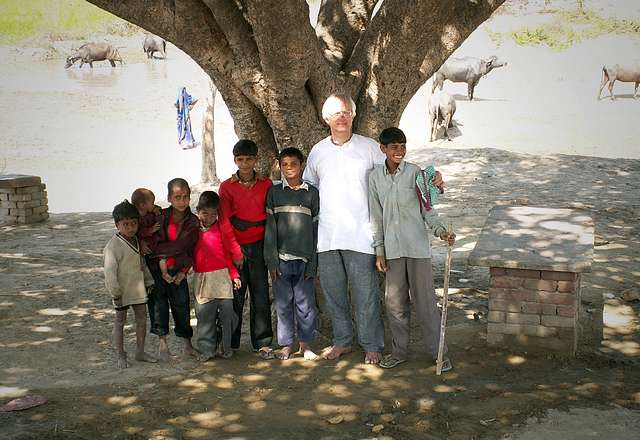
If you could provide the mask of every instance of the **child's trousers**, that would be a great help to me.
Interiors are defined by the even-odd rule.
[[[387,267],[385,297],[386,312],[392,336],[392,355],[397,358],[406,360],[408,355],[408,347],[410,339],[410,299],[412,300],[418,320],[422,329],[423,341],[426,351],[434,360],[437,358],[440,333],[441,317],[440,312],[437,307],[437,300],[434,289],[431,259],[399,258],[386,260]]]
[[[313,340],[316,334],[317,318],[317,311],[314,290],[314,283],[313,278],[305,279],[306,263],[302,260],[292,260],[288,261],[280,260],[279,265],[280,275],[273,282],[274,300],[278,317],[277,326],[277,338],[279,346],[287,346],[293,343],[295,337],[296,321],[297,327],[298,340],[302,342],[309,342]]]
[[[163,278],[159,269],[152,269],[151,273],[154,279],[155,285],[149,297],[148,304],[150,319],[150,332],[159,336],[163,336],[169,334],[169,310],[171,310],[175,326],[174,329],[176,336],[184,338],[191,338],[194,333],[190,324],[190,298],[186,279],[178,285],[167,283]]]
[[[198,349],[202,354],[208,357],[212,357],[216,354],[217,342],[221,338],[223,352],[227,352],[231,350],[231,341],[232,335],[237,325],[238,319],[233,309],[233,299],[213,299],[206,303],[202,304],[195,301],[195,309],[198,322],[197,327],[197,336],[196,341]],[[217,319],[221,329],[222,335],[218,335]]]

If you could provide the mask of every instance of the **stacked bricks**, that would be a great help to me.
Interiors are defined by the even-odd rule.
[[[568,272],[491,267],[490,273],[489,306],[487,340],[490,345],[509,345],[514,344],[537,349],[541,348],[564,352],[571,355],[575,354],[577,348],[579,307],[580,303],[580,274]]]
[[[46,220],[49,216],[47,194],[45,184],[41,183],[40,177],[23,175],[10,174],[8,175],[0,175],[0,224],[28,224]]]

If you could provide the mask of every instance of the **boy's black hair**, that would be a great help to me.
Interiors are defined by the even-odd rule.
[[[218,209],[220,201],[219,195],[214,191],[205,191],[200,195],[196,210],[198,211],[202,209],[208,209],[206,208],[214,209]]]
[[[300,161],[301,165],[305,160],[303,152],[299,149],[295,147],[287,147],[280,151],[279,155],[278,156],[278,162],[281,163],[282,159],[285,157],[294,157],[296,158]]]
[[[115,206],[112,212],[112,216],[115,223],[125,219],[134,219],[139,220],[139,213],[136,207],[127,200],[126,199],[120,203]]]
[[[383,145],[387,145],[393,143],[399,143],[406,144],[406,137],[403,131],[396,127],[390,127],[383,129],[379,136],[379,142]]]
[[[172,189],[176,186],[186,190],[190,195],[190,188],[188,183],[185,179],[181,178],[175,178],[171,180],[170,180],[167,185],[168,193],[169,198],[172,194]]]
[[[233,154],[234,158],[238,156],[257,156],[258,152],[258,148],[254,141],[246,139],[241,139],[234,145],[233,150]]]

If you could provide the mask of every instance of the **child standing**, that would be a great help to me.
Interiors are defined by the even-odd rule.
[[[158,362],[155,358],[145,352],[147,288],[153,287],[153,280],[148,270],[140,251],[139,242],[136,236],[139,216],[137,209],[126,200],[114,207],[112,214],[118,232],[110,239],[104,250],[104,266],[105,282],[107,289],[111,295],[116,312],[113,333],[114,343],[117,354],[117,368],[128,368],[127,356],[124,347],[124,327],[129,307],[133,308],[135,317],[137,346],[135,360],[145,362]]]
[[[194,248],[198,238],[199,220],[190,210],[189,206],[190,196],[190,189],[186,180],[179,178],[174,178],[168,184],[168,199],[170,206],[162,210],[164,221],[159,231],[160,237],[149,262],[149,268],[155,282],[155,288],[149,299],[149,310],[151,325],[151,332],[159,336],[159,356],[161,360],[168,360],[171,354],[168,348],[166,337],[169,332],[169,309],[173,317],[175,335],[184,339],[184,354],[189,355],[196,355],[191,343],[193,332],[190,322],[190,300],[186,276],[193,263],[193,256]],[[164,279],[159,266],[159,260],[165,258],[169,275],[173,277],[171,282]]]
[[[241,285],[238,271],[232,261],[233,231],[230,225],[222,220],[218,221],[219,195],[212,191],[205,191],[200,196],[197,208],[197,214],[200,221],[200,229],[198,241],[195,247],[194,256],[194,269],[195,273],[194,284],[196,304],[195,308],[198,321],[197,330],[197,346],[200,353],[199,360],[206,361],[215,358],[218,338],[217,331],[217,319],[222,331],[222,348],[221,357],[226,358],[232,357],[231,338],[237,324],[238,319],[233,309],[233,289],[239,289]]]
[[[438,350],[440,327],[440,318],[433,282],[430,241],[425,231],[425,223],[436,236],[452,245],[456,235],[447,231],[434,208],[429,211],[422,209],[416,190],[416,176],[420,171],[419,167],[403,160],[406,153],[406,137],[400,129],[393,127],[382,131],[379,138],[381,151],[387,156],[384,164],[376,165],[369,177],[369,200],[377,270],[386,273],[385,298],[386,310],[392,335],[392,353],[384,357],[380,364],[381,368],[392,368],[406,361],[408,352],[410,320],[409,300],[411,296],[423,333],[423,340],[428,354],[436,361]],[[451,360],[445,358],[442,371],[452,370]]]
[[[272,276],[274,297],[278,317],[277,328],[278,344],[282,347],[275,355],[280,359],[288,359],[293,353],[293,345],[296,327],[299,343],[298,354],[302,354],[306,359],[314,360],[318,357],[308,346],[315,336],[317,321],[317,311],[314,290],[314,279],[317,267],[317,258],[316,254],[318,227],[319,193],[315,187],[302,181],[301,177],[304,160],[303,152],[296,148],[284,148],[279,155],[279,162],[282,175],[282,185],[273,186],[269,189],[266,205],[267,219],[264,246],[265,259]]]
[[[239,140],[233,147],[234,162],[239,167],[235,174],[220,185],[220,193],[222,214],[232,224],[236,240],[244,255],[244,261],[238,261],[242,286],[234,292],[234,309],[238,317],[238,324],[232,338],[231,345],[232,349],[239,349],[240,343],[243,310],[247,287],[250,295],[250,332],[253,349],[263,358],[271,360],[274,356],[273,350],[269,347],[272,341],[273,333],[271,323],[271,307],[269,297],[268,274],[263,255],[264,237],[266,218],[265,206],[267,193],[272,184],[271,179],[260,177],[255,170],[258,148],[252,140]]]

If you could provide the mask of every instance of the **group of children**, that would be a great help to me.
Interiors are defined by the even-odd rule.
[[[278,156],[283,183],[274,185],[270,179],[260,177],[255,170],[258,148],[251,140],[239,140],[232,150],[238,171],[220,186],[219,193],[208,191],[201,193],[194,215],[190,209],[190,188],[184,179],[176,178],[167,183],[169,208],[156,207],[153,193],[147,189],[138,189],[131,195],[131,203],[125,200],[114,208],[113,217],[117,231],[104,249],[105,282],[116,310],[114,337],[118,367],[125,368],[128,364],[123,342],[123,330],[128,308],[133,307],[136,323],[136,360],[150,362],[169,359],[170,354],[166,338],[169,332],[169,312],[173,316],[175,335],[183,339],[185,352],[206,361],[215,357],[230,358],[239,347],[245,297],[248,288],[250,301],[250,331],[252,348],[264,359],[286,359],[297,354],[309,359],[318,358],[309,345],[317,334],[318,312],[314,288],[317,264],[317,243],[320,202],[318,189],[301,179],[305,157],[298,148],[284,148]],[[431,273],[424,266],[406,267],[406,259],[430,256],[429,244],[424,227],[425,222],[437,236],[452,243],[453,237],[446,234],[435,210],[421,214],[415,191],[412,196],[405,191],[415,188],[416,165],[403,162],[406,140],[399,128],[384,130],[380,137],[380,147],[387,158],[384,171],[373,170],[370,180],[370,205],[378,270],[387,272],[386,302],[393,336],[393,352],[381,366],[390,368],[406,360],[409,326],[407,313],[409,290],[419,293],[418,316],[424,329],[440,325]],[[196,349],[191,345],[190,302],[187,274],[192,270],[194,274],[192,285],[197,321]],[[158,358],[144,352],[147,306],[151,324],[151,332],[159,337]],[[403,174],[403,192],[391,206],[390,186],[384,186],[385,175]],[[399,219],[413,224],[403,224],[393,230],[393,240],[409,232],[417,236],[406,237],[390,254],[388,241],[385,254],[384,236]],[[271,276],[277,319],[277,350],[272,349],[271,307],[268,280]],[[406,243],[411,250],[404,252],[401,243]]]

